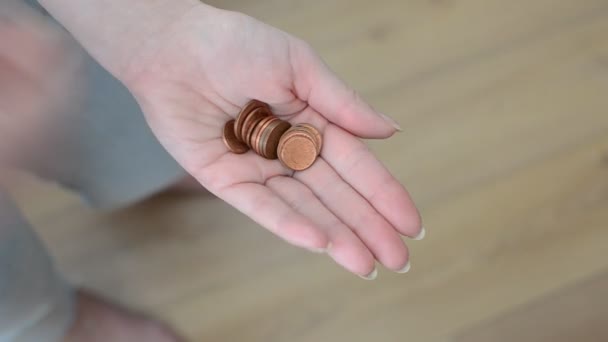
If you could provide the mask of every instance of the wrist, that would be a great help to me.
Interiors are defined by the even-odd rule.
[[[187,48],[189,52],[192,47],[192,42],[196,41],[198,45],[194,48],[201,48],[209,40],[204,38],[205,34],[211,35],[218,23],[224,21],[223,17],[228,11],[216,8],[195,0],[195,4],[169,16],[164,16],[163,20],[155,23],[154,29],[141,29],[133,34],[133,38],[128,39],[138,42],[137,48],[130,49],[124,56],[128,56],[122,66],[117,77],[130,88],[137,82],[141,73],[152,68],[172,68],[179,67],[179,62],[172,65],[160,65],[163,63],[156,60],[159,55],[182,51]],[[197,34],[195,39],[191,39],[193,33]]]
[[[129,76],[130,71],[135,69],[141,56],[150,55],[154,50],[158,49],[163,36],[184,16],[191,11],[212,11],[213,7],[203,4],[197,0],[94,0],[39,0],[40,4],[44,6],[85,48],[95,59],[116,77],[124,82]]]

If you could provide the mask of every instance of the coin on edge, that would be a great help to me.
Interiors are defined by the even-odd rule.
[[[242,141],[246,141],[247,135],[248,137],[248,132],[253,131],[254,125],[260,121],[263,118],[271,115],[270,112],[263,107],[258,107],[251,111],[244,120],[239,136]]]
[[[237,116],[236,121],[234,125],[235,129],[235,136],[240,140],[245,139],[239,134],[241,134],[244,122],[247,117],[251,112],[257,108],[262,107],[266,107],[270,112],[270,107],[265,103],[254,99],[248,102],[241,110]]]
[[[261,144],[262,142],[262,138],[267,128],[268,127],[279,120],[278,118],[274,117],[270,117],[269,119],[264,121],[260,123],[254,132],[252,139],[252,148],[258,155],[262,155]]]
[[[277,125],[273,127],[265,138],[263,143],[262,150],[264,156],[268,159],[277,159],[278,155],[277,149],[280,140],[284,133],[291,128],[291,124],[285,121],[280,120]]]
[[[248,130],[246,130],[246,133],[244,137],[243,136],[243,140],[251,149],[251,142],[252,136],[257,127],[263,123],[263,122],[268,119],[272,117],[268,116],[257,119],[256,120],[256,121],[252,123]]]
[[[222,139],[224,143],[230,151],[236,154],[242,154],[248,151],[249,149],[246,144],[245,144],[236,137],[234,133],[234,128],[235,120],[229,120],[225,125],[223,130]]]

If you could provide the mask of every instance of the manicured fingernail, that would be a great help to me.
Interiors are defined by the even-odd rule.
[[[426,231],[424,227],[423,226],[417,236],[416,236],[411,239],[415,240],[419,240],[417,241],[424,239],[425,235],[426,235]]]
[[[379,113],[382,118],[393,127],[398,131],[401,132],[403,131],[400,125],[392,118],[382,113]]]
[[[409,261],[408,261],[405,266],[401,269],[396,271],[398,273],[406,273],[410,271],[411,267],[411,265]]]
[[[374,268],[374,269],[371,273],[366,276],[363,276],[359,275],[362,279],[369,280],[373,280],[377,278],[378,274],[377,268]]]

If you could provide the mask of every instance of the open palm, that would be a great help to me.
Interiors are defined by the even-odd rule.
[[[295,245],[312,250],[326,251],[336,261],[350,271],[362,276],[375,276],[375,259],[392,270],[403,270],[408,265],[408,252],[399,235],[417,236],[421,229],[418,212],[404,188],[373,155],[358,138],[387,138],[396,132],[395,124],[377,113],[334,75],[307,44],[283,32],[244,15],[220,10],[212,14],[195,7],[152,39],[134,64],[128,84],[138,100],[154,133],[176,160],[206,188],[275,234]],[[271,104],[274,114],[292,123],[309,122],[322,132],[324,140],[321,156],[310,169],[294,173],[276,160],[266,160],[251,151],[242,155],[231,154],[222,142],[221,135],[223,124],[238,114],[240,108],[252,98]]]

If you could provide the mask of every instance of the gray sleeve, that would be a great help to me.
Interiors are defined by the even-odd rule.
[[[82,56],[74,59],[79,61],[79,83],[73,86],[83,93],[78,99],[77,106],[64,113],[55,114],[51,129],[44,133],[44,140],[38,143],[26,168],[45,179],[56,182],[79,193],[88,204],[101,208],[113,208],[125,206],[149,196],[169,186],[184,177],[186,173],[161,145],[151,131],[137,102],[127,88],[106,70],[81,47],[66,31],[70,41]],[[23,0],[37,11],[46,16],[53,27],[64,29],[34,0]],[[38,133],[36,139],[43,139]],[[19,126],[18,122],[12,124]]]
[[[22,217],[18,209],[5,192],[0,188],[0,342],[43,341],[61,341],[72,321],[73,311],[73,292],[66,284],[56,271],[46,250],[29,225]]]
[[[23,0],[25,3],[29,5],[33,8],[39,11],[45,15],[48,15],[48,12],[39,4],[37,0]]]

